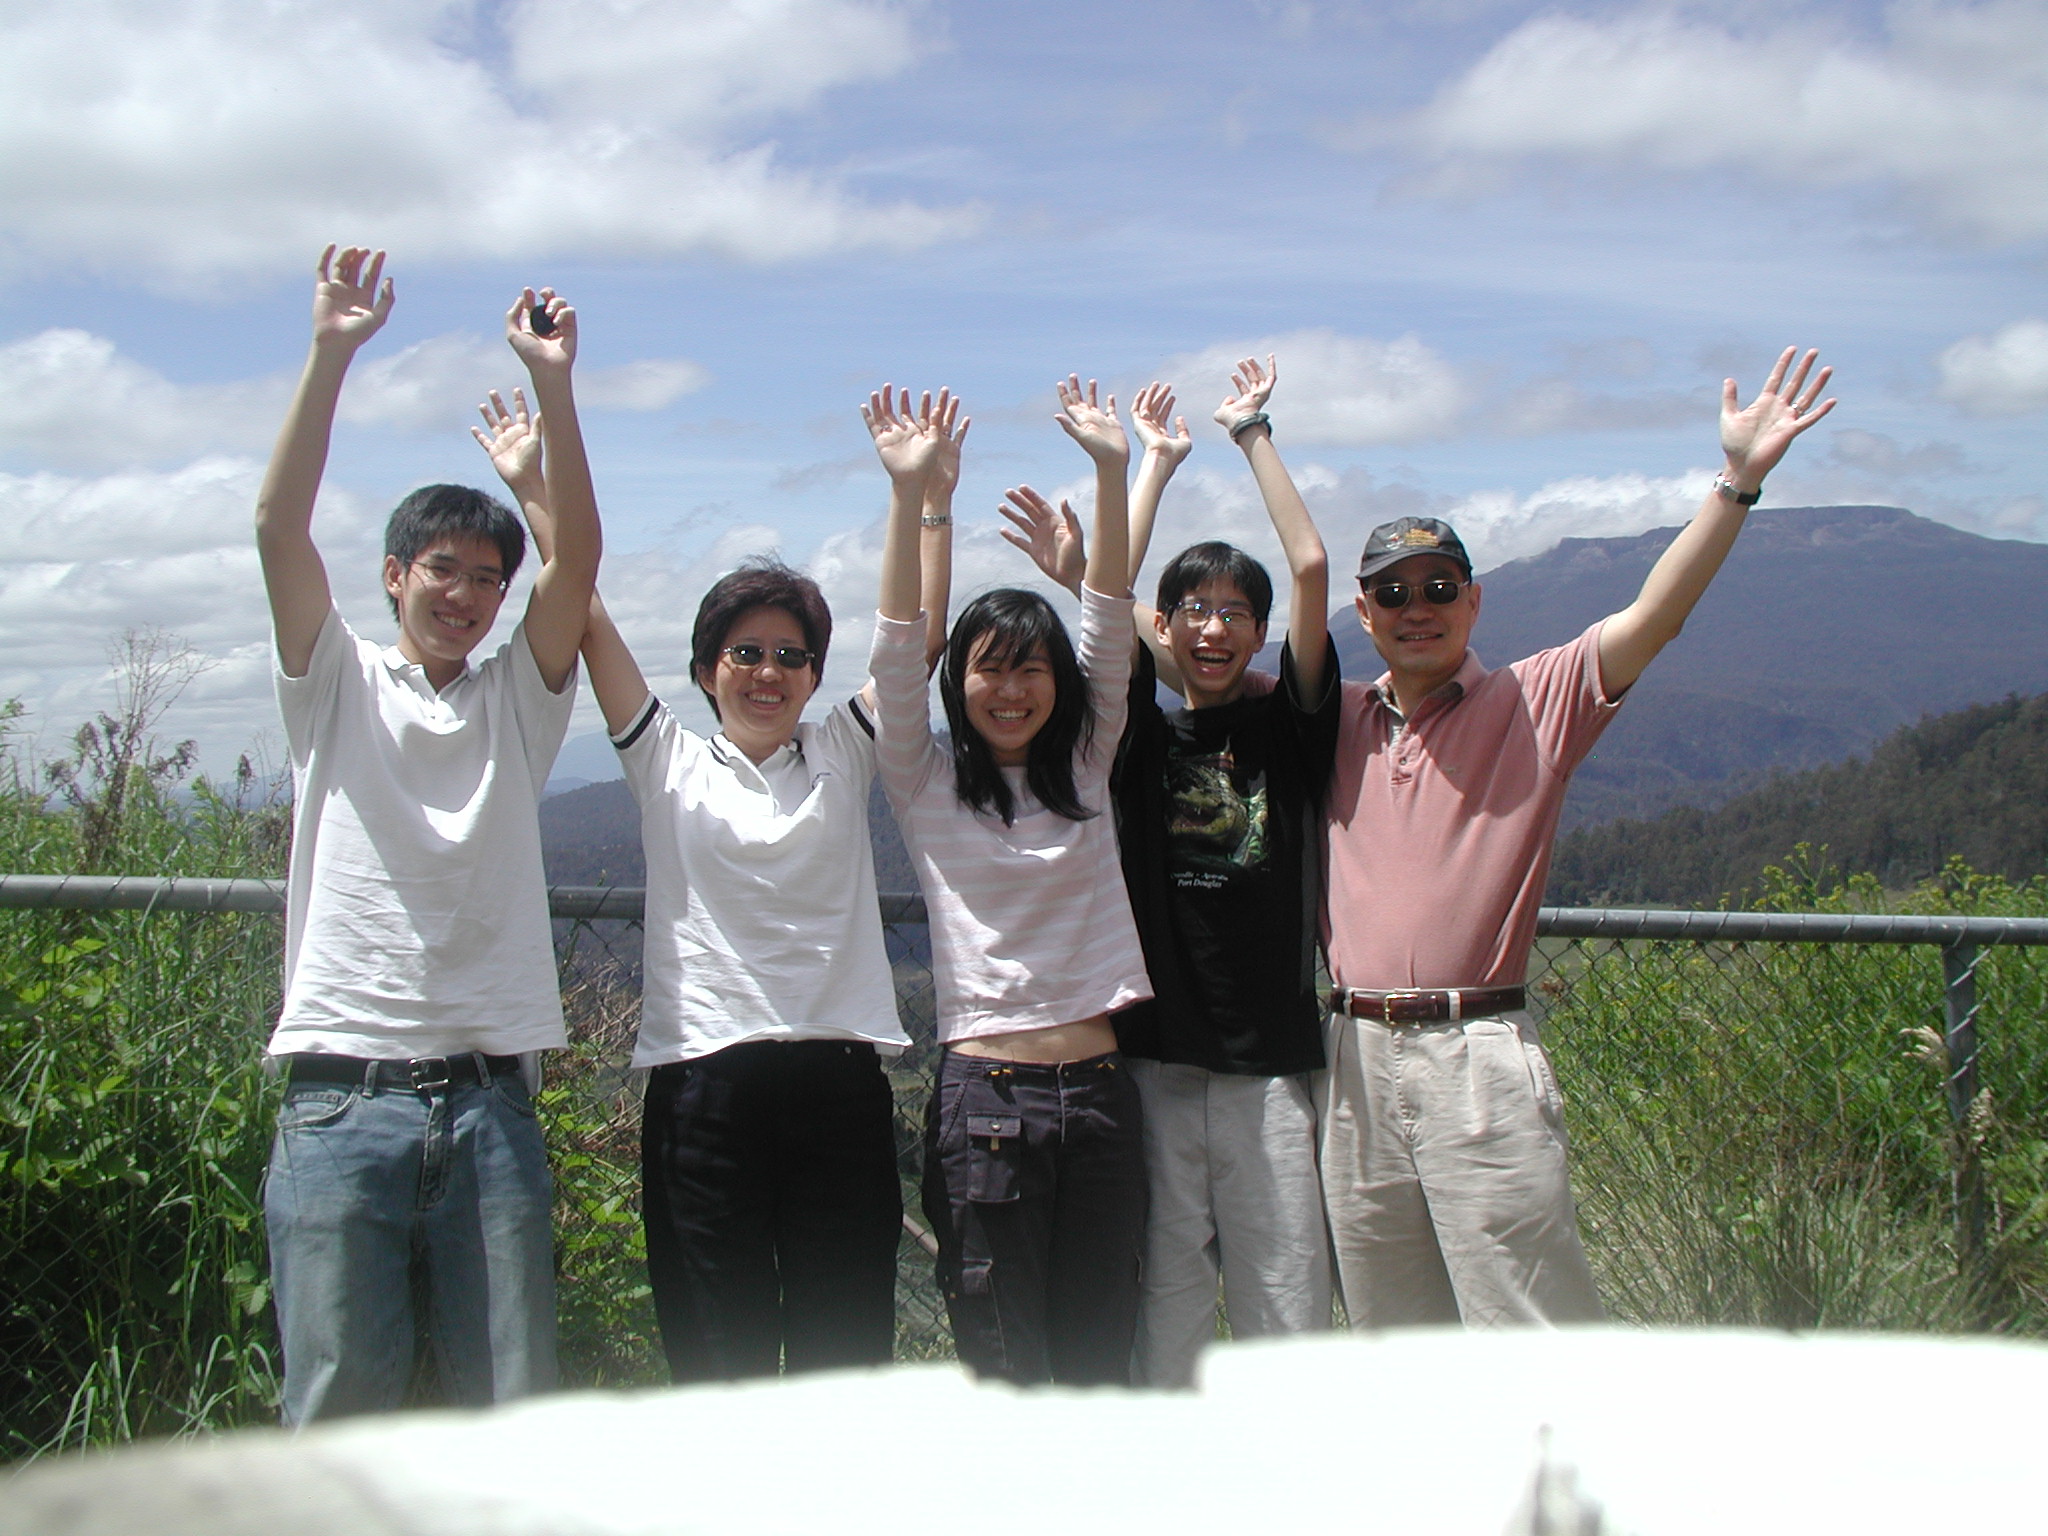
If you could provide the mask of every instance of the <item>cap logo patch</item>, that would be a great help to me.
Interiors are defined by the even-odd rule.
[[[1441,541],[1438,535],[1428,529],[1416,527],[1403,530],[1398,537],[1398,541],[1402,546],[1435,548],[1440,546]]]

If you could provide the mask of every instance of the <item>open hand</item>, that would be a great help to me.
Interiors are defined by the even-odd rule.
[[[1221,402],[1214,413],[1214,419],[1229,433],[1248,418],[1263,410],[1277,381],[1277,367],[1273,355],[1269,354],[1263,367],[1255,358],[1246,357],[1238,364],[1232,379],[1233,392]]]
[[[396,297],[391,279],[381,277],[387,253],[356,247],[339,248],[330,243],[319,258],[313,308],[313,334],[316,345],[358,348],[384,325]]]
[[[1000,530],[1003,538],[1026,553],[1043,574],[1065,589],[1079,593],[1085,569],[1085,544],[1081,527],[1069,504],[1063,500],[1057,511],[1041,495],[1027,485],[1007,491],[1007,504],[997,509],[1015,527]]]
[[[1799,349],[1788,347],[1779,357],[1758,397],[1746,408],[1738,408],[1737,382],[1731,378],[1724,380],[1720,430],[1730,478],[1743,490],[1755,489],[1782,458],[1793,440],[1831,411],[1837,403],[1833,397],[1815,404],[1832,375],[1832,367],[1822,367],[1809,385],[1806,378],[1819,353],[1811,348],[1792,366]]]
[[[1132,427],[1146,452],[1163,458],[1171,465],[1176,465],[1190,454],[1192,443],[1184,417],[1174,417],[1175,396],[1171,385],[1155,382],[1138,391],[1132,402]],[[1174,425],[1169,432],[1168,421]]]
[[[497,390],[491,391],[487,402],[478,407],[486,428],[471,427],[472,435],[488,454],[501,479],[516,492],[524,488],[537,488],[543,484],[541,417],[536,413],[531,414],[522,389],[513,389],[513,406],[509,411]]]
[[[527,287],[506,313],[506,335],[509,343],[529,369],[567,369],[572,363],[577,349],[578,333],[576,311],[551,288],[536,290]],[[544,336],[534,329],[533,312],[537,307],[545,313],[553,328]]]
[[[960,400],[943,387],[932,410],[933,431],[938,443],[927,484],[927,494],[934,497],[950,497],[958,482],[962,447],[972,419],[959,417]]]
[[[910,391],[885,383],[860,409],[882,463],[893,481],[927,483],[941,451],[941,433],[936,423],[932,395],[925,391],[917,408],[913,411]],[[942,390],[942,398],[950,399],[948,392]]]
[[[1107,396],[1098,404],[1096,380],[1088,381],[1085,394],[1077,374],[1056,385],[1061,409],[1054,419],[1098,464],[1128,463],[1129,444],[1116,412],[1114,395]]]

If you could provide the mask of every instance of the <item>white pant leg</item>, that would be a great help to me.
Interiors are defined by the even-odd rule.
[[[1322,1189],[1317,1163],[1317,1111],[1309,1074],[1276,1077],[1209,1074],[1209,1125],[1212,1204],[1221,1259],[1226,1314],[1233,1339],[1328,1329],[1331,1321],[1331,1267]]]
[[[1141,1095],[1150,1200],[1133,1374],[1136,1385],[1172,1388],[1192,1386],[1196,1357],[1215,1337],[1219,1271],[1216,1231],[1211,1203],[1205,1072],[1198,1068],[1130,1057],[1126,1061]]]
[[[1468,1326],[1597,1322],[1604,1316],[1577,1230],[1576,1210],[1569,1189],[1561,1097],[1532,1020],[1521,1012],[1442,1025],[1383,1029],[1399,1061],[1404,1097],[1414,1106],[1413,1157],[1462,1317]]]
[[[1416,1107],[1402,1095],[1401,1068],[1389,1030],[1379,1022],[1332,1016],[1326,1040],[1328,1063],[1321,1127],[1322,1176],[1333,1249],[1350,1324],[1356,1329],[1457,1323],[1461,1318],[1416,1167],[1412,1142]]]

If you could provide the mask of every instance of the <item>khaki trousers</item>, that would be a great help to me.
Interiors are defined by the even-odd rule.
[[[1599,1321],[1603,1315],[1579,1237],[1566,1169],[1566,1139],[1556,1081],[1532,1020],[1520,1013],[1416,1026],[1332,1016],[1322,1147],[1323,1179],[1342,1292],[1353,1327],[1547,1325]]]
[[[1315,1075],[1245,1076],[1135,1058],[1128,1060],[1143,1101],[1150,1206],[1134,1368],[1135,1384],[1167,1388],[1191,1387],[1200,1351],[1215,1341],[1219,1270],[1231,1336],[1238,1339],[1329,1329],[1332,1318],[1331,1269],[1318,1168]]]

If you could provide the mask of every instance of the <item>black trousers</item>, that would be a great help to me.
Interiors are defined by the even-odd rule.
[[[740,1043],[708,1056],[657,1067],[647,1085],[642,1129],[643,1207],[651,1288],[672,1378],[679,1383],[885,1363],[893,1357],[896,1260],[902,1213],[890,1089],[873,1046],[844,1040]]]
[[[1022,1384],[1129,1385],[1147,1196],[1139,1092],[1117,1053],[1057,1065],[1001,1062],[946,1052],[927,1121],[923,1209],[940,1242],[939,1271],[959,1358],[979,1374]]]

